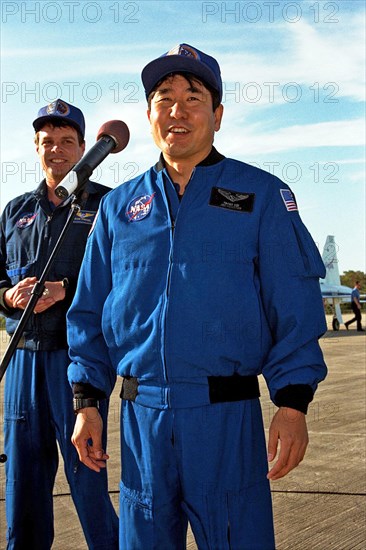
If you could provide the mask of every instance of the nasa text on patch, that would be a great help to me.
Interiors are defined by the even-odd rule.
[[[20,219],[16,221],[16,227],[20,229],[23,229],[28,227],[32,225],[36,218],[38,214],[39,213],[33,212],[35,213],[24,213],[22,214]]]
[[[129,222],[135,222],[140,221],[148,216],[152,208],[155,193],[149,195],[147,194],[136,197],[129,203],[127,208],[125,214]]]
[[[253,193],[249,193],[234,191],[222,188],[212,187],[209,205],[234,211],[239,212],[252,212],[253,210],[255,194]]]

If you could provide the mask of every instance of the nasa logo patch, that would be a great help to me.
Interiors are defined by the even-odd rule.
[[[140,221],[148,216],[152,208],[153,200],[155,193],[151,195],[145,194],[133,199],[129,204],[126,210],[126,216],[129,222],[133,222]]]
[[[20,219],[16,222],[16,227],[20,228],[18,229],[23,229],[28,227],[32,225],[38,214],[36,213],[24,213]]]

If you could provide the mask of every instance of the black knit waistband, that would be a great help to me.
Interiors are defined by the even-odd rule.
[[[242,376],[237,373],[231,376],[211,376],[207,377],[209,399],[210,403],[231,402],[258,398],[260,394],[258,379],[256,375]],[[123,380],[120,396],[124,400],[135,401],[139,392],[139,382],[137,377],[125,376]]]

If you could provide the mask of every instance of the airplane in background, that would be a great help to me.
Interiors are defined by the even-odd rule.
[[[334,331],[338,331],[343,321],[340,303],[350,303],[352,290],[350,287],[341,285],[338,265],[337,248],[338,248],[332,235],[328,235],[323,250],[322,259],[326,269],[326,277],[322,280],[320,280],[320,287],[324,302],[330,304],[333,310],[333,314],[332,327]]]

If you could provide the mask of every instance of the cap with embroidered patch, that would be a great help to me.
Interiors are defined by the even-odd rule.
[[[74,106],[69,104],[61,99],[58,99],[47,105],[41,108],[38,112],[38,116],[33,122],[33,127],[37,133],[45,124],[50,123],[56,119],[62,119],[69,125],[79,131],[83,138],[85,137],[85,121],[84,116],[81,110]]]
[[[195,48],[187,44],[179,44],[158,58],[147,64],[143,70],[141,76],[147,98],[156,84],[163,78],[171,73],[184,72],[192,73],[219,92],[220,102],[222,98],[222,82],[220,68],[217,62],[214,58]]]

